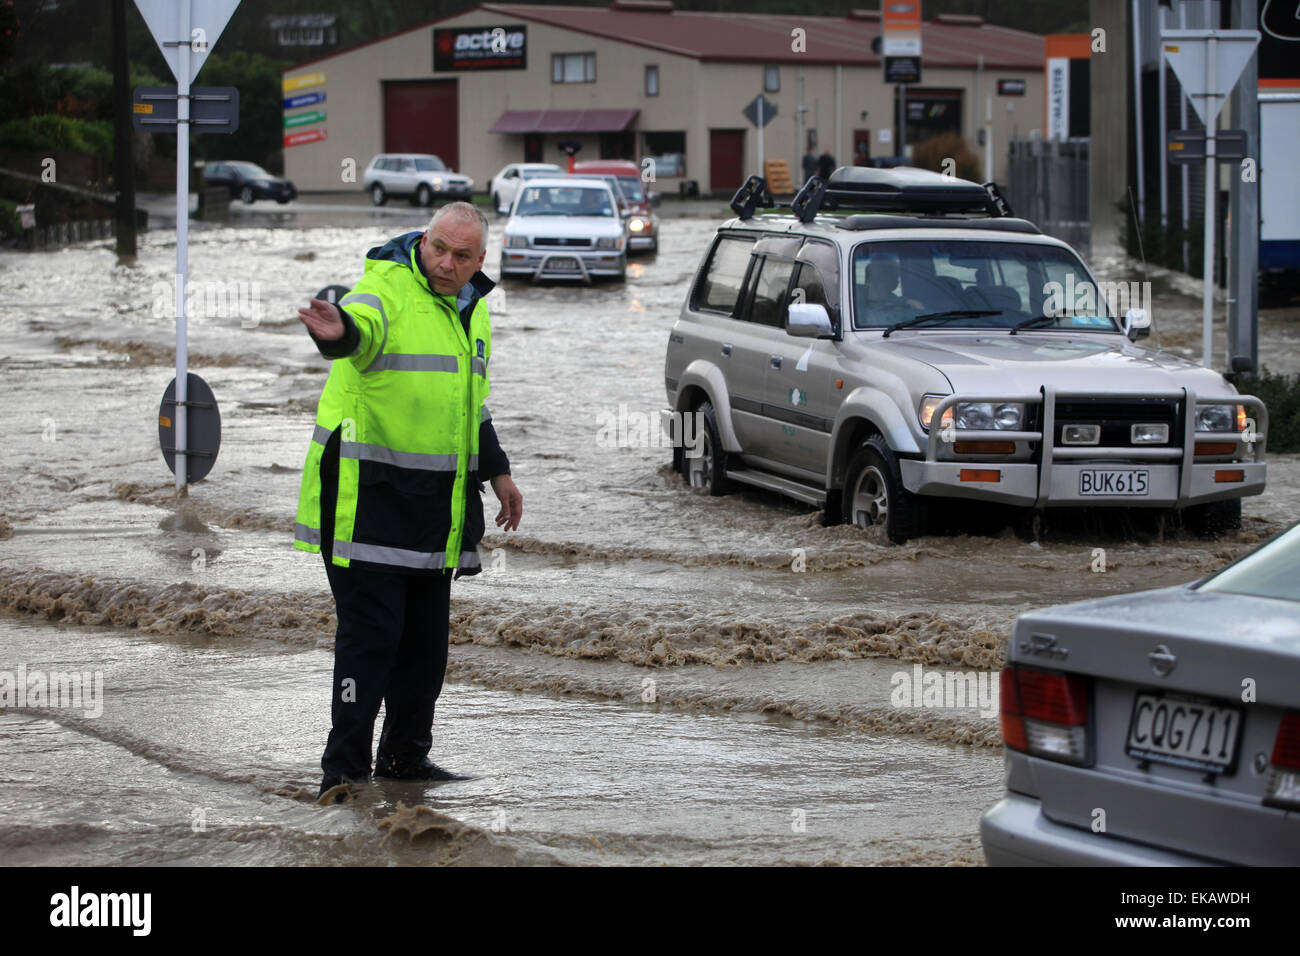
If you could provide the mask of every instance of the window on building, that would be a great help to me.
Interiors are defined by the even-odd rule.
[[[654,160],[653,169],[655,178],[685,176],[685,132],[644,132],[643,137],[642,157]]]
[[[595,53],[576,53],[574,54],[552,54],[552,83],[582,83],[595,81]]]
[[[765,92],[778,92],[780,88],[780,76],[779,67],[775,66],[766,66],[764,69],[764,84],[763,88]]]
[[[647,65],[645,68],[645,96],[659,96],[659,69],[657,65]]]

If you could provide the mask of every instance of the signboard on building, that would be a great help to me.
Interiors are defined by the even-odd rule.
[[[526,26],[521,24],[503,26],[435,29],[433,33],[433,68],[435,72],[526,69],[527,63]]]
[[[999,79],[997,88],[999,96],[1024,96],[1026,92],[1026,81],[1023,79]]]
[[[312,72],[282,79],[283,125],[284,129],[283,146],[290,147],[327,140],[326,128],[303,129],[300,127],[326,123],[327,115],[324,109],[305,110],[304,107],[320,105],[326,101],[325,85],[327,76],[322,72]]]

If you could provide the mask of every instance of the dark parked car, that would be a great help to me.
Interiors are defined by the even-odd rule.
[[[257,199],[273,199],[282,205],[298,197],[297,189],[292,182],[273,175],[254,163],[242,161],[229,161],[208,164],[204,171],[204,181],[209,186],[227,186],[232,199],[238,198],[249,205]]]

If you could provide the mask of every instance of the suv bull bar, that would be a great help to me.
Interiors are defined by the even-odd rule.
[[[899,462],[905,488],[915,493],[934,496],[974,498],[1037,507],[1060,504],[1114,504],[1175,507],[1262,493],[1265,480],[1265,452],[1268,420],[1267,409],[1260,399],[1247,395],[1199,397],[1189,389],[1162,391],[1124,390],[1060,390],[1048,384],[1038,393],[1021,394],[959,393],[944,397],[931,413],[924,460],[904,459]],[[1177,401],[1183,417],[1182,447],[1153,447],[1055,446],[1055,412],[1057,399],[1149,399]],[[1038,454],[1028,461],[1000,461],[981,454],[968,459],[939,458],[943,414],[960,402],[1019,403],[1039,407],[1038,430],[956,429],[948,435],[964,442],[1003,441],[1038,443]],[[1079,472],[1084,471],[1147,471],[1149,482],[1143,494],[1083,494],[1079,489]],[[1242,406],[1255,416],[1255,431],[1197,432],[1195,408],[1208,405]],[[1232,460],[1196,461],[1196,442],[1236,442]],[[1236,460],[1242,455],[1241,444],[1251,456],[1249,460]]]

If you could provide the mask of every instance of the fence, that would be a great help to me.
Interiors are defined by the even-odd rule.
[[[1086,255],[1090,243],[1089,140],[1083,137],[1061,141],[1036,139],[1010,142],[1005,194],[1015,215],[1030,220],[1045,233],[1065,241]]]

